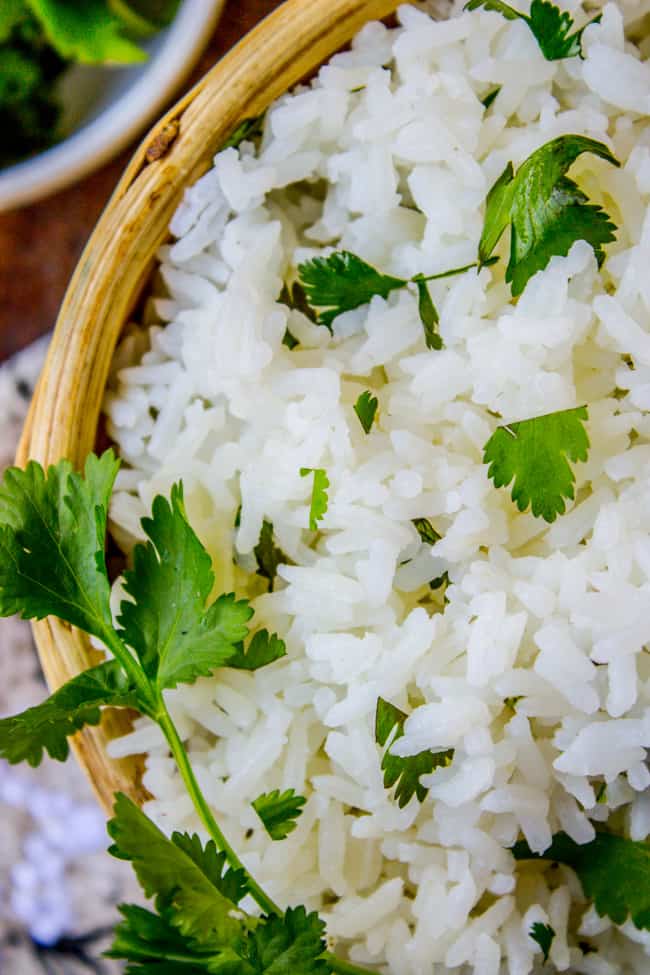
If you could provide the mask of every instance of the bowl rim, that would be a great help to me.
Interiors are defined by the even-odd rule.
[[[0,170],[0,212],[26,205],[64,188],[107,162],[125,148],[140,131],[154,119],[182,83],[200,56],[213,32],[226,0],[184,0],[173,22],[166,30],[163,42],[133,83],[91,121],[83,123],[61,142],[27,159]]]
[[[47,466],[65,457],[79,468],[96,444],[100,411],[114,351],[123,327],[149,279],[159,246],[169,237],[168,225],[185,189],[207,171],[216,152],[241,121],[261,114],[272,102],[344,46],[367,21],[392,14],[402,0],[313,0],[286,0],[222,58],[187,95],[158,122],[137,149],[81,256],[65,297],[17,452],[17,463],[23,467],[31,458]],[[108,708],[99,726],[86,728],[72,739],[72,746],[104,810],[111,812],[115,792],[123,792],[140,804],[148,797],[141,781],[143,757],[113,760],[106,753],[109,741],[132,728],[128,714]],[[84,634],[52,617],[31,624],[45,676],[52,691],[99,659]],[[163,153],[147,156],[147,149],[163,144]]]

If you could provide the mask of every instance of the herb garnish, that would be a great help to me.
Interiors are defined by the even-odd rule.
[[[395,797],[400,808],[404,808],[415,794],[419,802],[423,802],[428,792],[427,788],[420,783],[420,776],[434,772],[436,768],[449,766],[453,758],[454,750],[450,749],[441,752],[423,751],[413,756],[403,757],[393,755],[390,750],[393,743],[404,735],[404,724],[408,715],[381,697],[377,701],[375,720],[375,740],[382,748],[391,740],[382,758],[381,768],[384,772],[384,788],[389,789],[396,784]]]
[[[300,473],[301,477],[305,477],[313,473],[314,477],[309,516],[309,529],[316,532],[319,523],[326,514],[328,507],[328,496],[327,489],[331,486],[325,470],[320,468],[301,468]]]
[[[275,540],[273,524],[265,519],[262,526],[258,543],[253,550],[258,565],[257,574],[262,577],[267,579],[269,584],[269,592],[273,591],[277,574],[277,567],[281,564],[294,565],[293,561],[276,545]]]
[[[507,20],[520,19],[527,23],[538,43],[544,57],[550,61],[576,56],[582,57],[581,42],[583,33],[586,27],[601,20],[600,14],[579,30],[570,33],[575,24],[571,15],[546,0],[532,0],[529,16],[520,12],[502,0],[471,0],[464,8],[471,11],[482,7],[486,10],[498,12]]]
[[[439,316],[427,287],[427,282],[461,274],[477,266],[476,262],[462,267],[431,275],[418,274],[408,280],[384,274],[351,252],[338,250],[327,257],[316,257],[300,265],[298,271],[307,300],[316,313],[317,324],[324,325],[331,331],[334,320],[341,314],[369,303],[374,296],[378,295],[385,299],[392,291],[406,288],[410,284],[415,284],[418,292],[418,312],[423,326],[426,348],[438,350],[444,346],[437,330]],[[487,266],[499,259],[488,256],[480,265]]]
[[[378,407],[378,399],[369,391],[367,390],[360,394],[354,406],[354,410],[358,418],[365,433],[369,434],[373,424]]]
[[[552,926],[548,924],[544,924],[540,922],[534,922],[529,932],[529,936],[539,945],[543,955],[543,961],[547,962],[554,937],[556,933]]]
[[[633,841],[617,835],[601,832],[591,842],[579,845],[564,833],[556,834],[550,847],[542,855],[533,853],[524,841],[517,843],[512,851],[517,860],[543,859],[567,865],[575,871],[581,883],[586,897],[592,900],[599,915],[608,917],[616,924],[622,924],[630,917],[637,928],[650,930],[650,843]]]
[[[412,520],[412,523],[416,529],[422,541],[427,544],[432,545],[441,540],[442,536],[438,533],[427,518],[421,517]]]
[[[565,511],[565,499],[574,500],[575,475],[568,462],[587,461],[590,440],[583,423],[589,418],[587,408],[583,406],[508,424],[497,428],[484,447],[483,463],[489,464],[488,475],[497,487],[508,486],[514,478],[511,496],[521,512],[530,505],[534,516],[552,522]]]
[[[575,241],[584,239],[593,247],[599,266],[605,258],[603,245],[615,240],[615,226],[608,215],[600,206],[589,204],[586,195],[565,174],[580,155],[589,152],[618,167],[619,163],[605,144],[580,135],[565,135],[551,140],[534,151],[520,166],[515,174],[510,162],[488,193],[483,231],[479,246],[479,263],[485,265],[509,223],[511,227],[510,257],[505,280],[511,283],[513,296],[519,295],[532,275],[546,267],[553,256],[566,256]]]
[[[303,796],[296,794],[294,789],[289,789],[282,792],[276,790],[261,795],[251,804],[259,816],[266,830],[273,840],[279,841],[285,839],[297,826],[296,820],[302,813],[306,800]]]
[[[205,800],[162,692],[226,666],[256,669],[281,658],[286,652],[283,641],[261,629],[245,648],[252,612],[248,602],[226,593],[209,602],[214,580],[210,557],[187,522],[181,485],[173,486],[170,499],[155,498],[151,517],[141,521],[147,541],[135,547],[117,628],[113,625],[105,553],[108,502],[119,464],[110,450],[101,457],[89,456],[83,478],[64,460],[46,472],[36,463],[6,472],[0,486],[0,615],[19,613],[29,619],[54,615],[100,638],[114,657],[71,680],[41,705],[0,722],[0,758],[39,764],[45,750],[58,760],[67,757],[67,737],[85,725],[98,723],[103,705],[135,708],[159,725],[210,841],[204,846],[198,837],[176,833],[169,839],[126,797],[118,794],[110,827],[114,856],[131,861],[146,895],[154,899],[156,913],[134,906],[124,905],[111,956],[128,960],[133,975],[187,971],[188,975],[229,970],[252,975],[290,970],[293,975],[367,975],[366,971],[327,952],[322,919],[300,907],[282,912],[246,869],[224,835]],[[281,811],[283,796],[275,805],[275,830],[289,832],[303,799],[294,795]],[[264,912],[260,919],[246,914],[239,905],[244,895],[250,895]],[[266,796],[266,812],[275,804]]]

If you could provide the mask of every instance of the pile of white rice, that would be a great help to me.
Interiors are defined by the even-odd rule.
[[[183,478],[191,522],[214,557],[219,589],[251,598],[257,621],[285,638],[289,657],[254,674],[227,670],[168,696],[209,803],[236,849],[276,901],[321,910],[331,939],[355,961],[410,975],[570,972],[606,975],[649,972],[650,933],[598,917],[569,869],[516,864],[508,849],[522,835],[540,853],[560,829],[584,844],[604,821],[637,840],[650,834],[650,655],[650,161],[650,69],[627,37],[650,3],[606,4],[601,22],[584,32],[584,57],[547,63],[526,24],[480,10],[437,23],[410,5],[400,9],[398,29],[368,23],[347,52],[335,56],[312,83],[273,104],[260,142],[221,152],[211,171],[189,190],[171,225],[176,241],[159,254],[166,297],[152,301],[146,326],[134,327],[120,348],[105,409],[124,464],[112,508],[113,532],[128,551],[153,498]],[[336,319],[333,335],[277,300],[302,260],[345,248],[393,275],[431,274],[475,261],[486,193],[509,160],[518,166],[538,145],[566,133],[581,133],[610,145],[623,168],[583,154],[570,174],[621,228],[601,271],[584,241],[536,275],[516,303],[504,281],[507,234],[498,266],[431,284],[445,348],[426,350],[415,291],[400,290]],[[497,424],[588,403],[589,461],[576,466],[577,500],[553,525],[523,513],[487,477],[481,450]],[[454,748],[453,764],[423,779],[429,795],[401,810],[383,784],[373,724],[378,695],[410,713],[399,754]],[[143,719],[113,753],[149,752],[145,784],[155,797],[147,810],[165,828],[200,827],[157,729]],[[283,842],[271,842],[250,804],[261,792],[292,787],[309,799],[296,831]],[[281,566],[275,591],[269,594],[252,556],[265,518],[292,564]],[[312,479],[299,476],[301,467],[327,469],[330,507],[316,535],[307,529]],[[352,406],[366,388],[379,398],[378,420],[366,437]],[[536,920],[556,930],[548,966],[528,933]],[[443,537],[433,548],[421,541],[411,519],[425,516]],[[427,582],[449,572],[448,604]],[[486,112],[480,100],[498,85],[502,90]],[[292,352],[282,342],[287,326],[300,343]],[[579,27],[588,13],[571,2]]]

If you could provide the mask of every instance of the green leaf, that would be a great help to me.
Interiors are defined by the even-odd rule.
[[[294,337],[289,328],[285,328],[285,333],[282,340],[282,344],[288,348],[291,351],[300,344],[298,340]]]
[[[257,116],[244,119],[236,128],[223,144],[219,151],[222,151],[228,148],[238,148],[243,141],[254,139],[262,135],[266,112]]]
[[[637,928],[650,930],[650,843],[634,841],[608,833],[600,832],[593,841],[583,845],[576,844],[568,835],[561,833],[555,835],[551,846],[541,855],[533,853],[525,842],[518,842],[512,851],[517,860],[544,859],[563,864],[572,868],[580,880],[585,896],[593,901],[598,915],[608,917],[616,924],[621,925],[630,917]]]
[[[40,465],[31,461],[25,470],[9,468],[0,484],[0,617],[19,613],[26,619],[41,619],[49,615],[54,615],[102,639],[113,626],[109,602],[110,590],[104,559],[104,549],[109,498],[119,465],[112,451],[108,451],[100,458],[90,455],[86,461],[84,478],[75,472],[69,462],[62,461],[49,469],[46,477]]]
[[[354,406],[354,410],[357,415],[365,434],[369,434],[373,424],[378,407],[378,399],[369,391],[367,390],[360,394]]]
[[[147,676],[161,688],[172,688],[181,683],[193,683],[198,677],[210,675],[216,668],[226,665],[248,632],[248,622],[254,613],[247,601],[237,601],[233,594],[222,595],[206,609],[206,603],[214,584],[211,558],[187,521],[181,485],[173,485],[170,502],[158,495],[153,502],[152,517],[143,519],[142,526],[150,541],[135,547],[133,554],[133,568],[125,573],[125,591],[134,602],[122,601],[119,622],[123,629],[118,634],[134,649]]]
[[[252,805],[259,816],[266,830],[273,840],[284,840],[296,827],[296,820],[301,814],[306,801],[304,797],[296,794],[292,788],[281,793],[279,789],[263,794],[253,801]]]
[[[532,0],[530,15],[526,15],[501,0],[471,0],[465,5],[465,10],[474,10],[480,7],[490,11],[498,12],[507,20],[520,19],[527,23],[536,39],[545,58],[550,61],[576,56],[582,57],[581,42],[583,32],[588,25],[601,21],[599,15],[579,30],[572,32],[575,23],[568,11],[562,11],[548,0]]]
[[[507,486],[514,480],[511,496],[521,512],[530,505],[534,516],[543,518],[550,523],[566,510],[565,499],[574,500],[575,475],[569,463],[588,460],[589,440],[584,424],[588,417],[587,407],[579,407],[521,421],[498,427],[484,447],[483,463],[489,464],[488,475],[497,487]]]
[[[26,13],[26,9],[24,0],[3,0],[0,4],[0,43],[4,43],[9,37],[12,32],[23,20]]]
[[[544,964],[548,961],[551,946],[556,933],[552,926],[548,924],[544,924],[540,922],[534,922],[528,935],[538,944],[542,951]]]
[[[225,665],[231,668],[254,671],[266,666],[286,656],[286,645],[276,634],[271,634],[264,629],[255,633],[246,652],[241,644],[236,649]]]
[[[136,697],[117,661],[111,660],[81,673],[66,683],[41,704],[16,715],[0,720],[0,757],[14,764],[27,760],[31,766],[39,766],[45,750],[53,759],[64,761],[70,753],[67,738],[87,725],[96,725],[101,721],[101,706],[137,707]]]
[[[430,545],[434,545],[443,538],[434,528],[431,523],[427,518],[415,518],[412,522],[423,542]]]
[[[212,975],[330,975],[332,969],[322,956],[326,949],[324,938],[325,925],[316,913],[307,913],[304,907],[288,908],[283,917],[266,918],[245,940],[216,956],[210,967]]]
[[[405,287],[408,281],[383,274],[357,256],[347,251],[338,251],[326,257],[317,257],[300,265],[298,269],[299,277],[309,303],[311,307],[318,310],[318,324],[324,325],[331,330],[332,323],[338,315],[366,304],[376,295],[386,298],[393,290]]]
[[[503,87],[499,85],[491,91],[481,100],[481,104],[482,104],[486,112],[494,102]]]
[[[309,518],[309,529],[316,532],[320,519],[321,521],[328,509],[328,497],[327,490],[330,485],[325,469],[301,468],[300,473],[301,477],[305,477],[312,473],[314,476]]]
[[[159,916],[137,905],[120,905],[119,910],[124,920],[116,927],[112,946],[105,954],[108,958],[121,959],[140,964],[127,967],[127,975],[145,975],[150,972],[159,975],[193,975],[208,972],[207,962],[214,956],[214,949],[205,950],[181,934],[166,915]]]
[[[450,584],[450,578],[447,570],[442,575],[433,579],[429,583],[429,588],[434,591],[438,590],[444,587],[445,591]]]
[[[616,227],[602,208],[588,203],[588,198],[565,174],[580,155],[589,152],[616,166],[620,165],[605,144],[579,135],[565,135],[552,140],[534,151],[513,175],[512,164],[508,165],[488,194],[483,231],[479,246],[479,263],[485,264],[509,222],[511,226],[510,260],[506,271],[506,281],[511,282],[513,296],[519,295],[532,275],[546,267],[553,256],[566,256],[575,241],[583,239],[591,245],[600,266],[605,258],[603,246],[614,240]]]
[[[390,752],[391,745],[404,735],[404,724],[408,716],[398,708],[380,697],[377,702],[375,721],[375,741],[383,748],[394,733],[389,746],[384,753],[382,760],[381,767],[384,772],[384,786],[387,790],[396,784],[395,797],[400,808],[404,808],[415,794],[419,802],[423,802],[429,790],[420,784],[420,776],[434,772],[436,768],[449,766],[453,758],[454,749],[436,753],[426,750],[413,756],[405,757],[394,756]]]
[[[418,290],[418,308],[424,331],[425,343],[427,348],[433,350],[439,350],[443,348],[443,343],[440,335],[437,330],[439,323],[439,316],[436,308],[431,298],[426,279],[420,276],[417,276],[412,279],[416,285]]]
[[[272,592],[277,574],[277,568],[279,564],[294,565],[293,561],[275,544],[273,524],[264,519],[259,540],[253,551],[258,565],[257,574],[269,581],[269,591]]]
[[[107,63],[134,63],[146,60],[146,53],[126,36],[122,19],[110,10],[105,0],[73,0],[25,0],[42,25],[50,43],[65,58],[86,64]]]
[[[147,36],[169,25],[176,15],[179,5],[179,0],[108,0],[109,7],[124,23],[129,30],[139,36]]]
[[[243,921],[232,913],[247,888],[245,874],[241,871],[225,870],[225,854],[218,853],[212,840],[204,848],[198,838],[174,833],[170,840],[125,795],[117,794],[113,817],[107,829],[115,844],[109,851],[118,858],[131,861],[146,896],[155,898],[156,909],[161,913],[166,912],[181,933],[203,945],[229,945],[246,930]]]

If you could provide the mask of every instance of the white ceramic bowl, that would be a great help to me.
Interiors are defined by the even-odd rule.
[[[27,160],[0,170],[0,212],[35,201],[79,179],[117,154],[161,111],[200,56],[215,27],[225,0],[184,0],[171,26],[143,43],[149,55],[147,62],[127,67],[74,67],[66,73],[62,87],[65,129],[72,133],[57,145]]]

